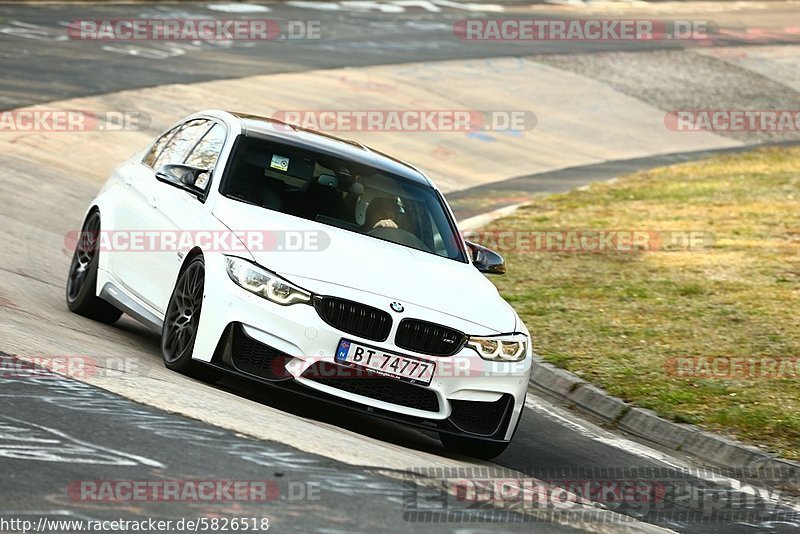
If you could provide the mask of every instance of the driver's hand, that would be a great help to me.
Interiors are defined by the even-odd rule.
[[[384,219],[375,223],[375,224],[372,229],[381,228],[398,228],[398,226],[394,220],[390,219]]]

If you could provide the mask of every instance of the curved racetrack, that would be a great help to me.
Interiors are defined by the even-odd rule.
[[[279,393],[239,379],[226,379],[214,388],[168,371],[161,364],[157,337],[127,317],[108,327],[69,313],[62,298],[69,257],[65,236],[79,227],[84,210],[111,169],[174,120],[204,107],[268,113],[287,109],[372,108],[526,110],[536,113],[537,127],[517,135],[435,132],[347,134],[420,165],[450,193],[518,176],[617,159],[741,146],[763,140],[708,134],[681,136],[663,129],[663,117],[693,88],[669,87],[654,95],[631,82],[623,87],[594,66],[632,52],[619,45],[578,47],[573,43],[546,43],[534,50],[513,43],[467,46],[451,38],[455,19],[492,14],[498,6],[416,8],[347,10],[343,5],[323,11],[296,5],[272,4],[267,15],[279,20],[320,19],[325,38],[319,42],[213,45],[206,43],[111,45],[63,40],[63,22],[77,18],[214,16],[215,11],[201,4],[181,8],[132,5],[78,8],[69,6],[0,6],[0,63],[7,74],[0,83],[0,106],[143,113],[141,128],[128,131],[44,132],[1,131],[3,253],[0,260],[0,352],[36,362],[79,357],[97,367],[70,379],[24,380],[7,372],[0,377],[0,393],[7,407],[0,418],[0,465],[5,473],[16,473],[0,491],[7,503],[0,516],[48,514],[55,517],[247,515],[255,510],[236,503],[191,505],[89,503],[66,496],[63,487],[76,479],[226,478],[231,479],[275,478],[285,493],[291,484],[319,487],[320,497],[258,509],[289,530],[327,532],[425,529],[468,532],[531,529],[521,521],[535,519],[540,530],[657,531],[664,527],[686,532],[748,532],[788,526],[724,518],[710,522],[702,518],[703,502],[666,499],[665,510],[615,503],[574,505],[572,510],[599,510],[589,523],[565,513],[552,515],[530,508],[515,511],[499,522],[418,524],[402,519],[409,498],[421,500],[422,487],[435,486],[444,472],[428,472],[429,479],[410,484],[408,470],[487,467],[501,469],[496,477],[550,479],[623,478],[625,473],[692,467],[695,462],[608,431],[532,392],[513,445],[492,463],[447,455],[434,436]],[[698,51],[641,43],[636,46],[637,62],[651,54],[650,64],[690,72],[695,64],[746,87],[761,86],[765,106],[779,107],[797,97],[797,47],[784,43],[756,48],[745,58],[720,47]],[[57,444],[45,454],[20,447],[8,436],[20,435]],[[736,105],[743,92],[728,88],[708,96],[707,106]],[[552,6],[502,5],[508,12],[571,15]],[[538,192],[564,188],[533,176]],[[733,33],[723,45],[747,45]],[[710,483],[691,475],[691,483],[721,488]],[[603,512],[603,508],[617,508],[623,516]],[[763,25],[775,22],[759,13]]]

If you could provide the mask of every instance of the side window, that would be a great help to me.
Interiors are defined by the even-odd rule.
[[[156,159],[163,149],[166,144],[176,131],[177,131],[178,127],[177,127],[170,130],[161,136],[154,144],[151,149],[146,156],[143,161],[148,167],[153,167]]]
[[[213,170],[217,162],[225,140],[226,134],[225,128],[219,124],[215,124],[202,138],[186,158],[185,164],[211,171]],[[196,184],[198,187],[205,188],[208,181],[209,173],[203,173]]]
[[[182,162],[185,153],[205,131],[210,125],[208,120],[204,119],[197,119],[185,123],[171,139],[166,144],[162,152],[157,157],[153,166],[156,169],[165,164],[178,164]]]

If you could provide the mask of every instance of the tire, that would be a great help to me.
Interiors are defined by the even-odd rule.
[[[97,273],[99,258],[100,212],[94,209],[88,216],[82,228],[71,262],[65,290],[65,296],[68,309],[73,312],[94,320],[111,325],[120,318],[122,312],[109,303],[96,296],[97,284]]]
[[[161,351],[165,366],[169,369],[206,382],[217,382],[225,373],[196,361],[192,357],[202,305],[205,273],[203,255],[193,257],[179,276],[168,304],[161,335]]]
[[[439,438],[444,447],[449,451],[475,458],[487,460],[493,459],[503,453],[511,442],[503,442],[499,443],[493,442],[489,442],[478,439],[450,434],[440,433]]]

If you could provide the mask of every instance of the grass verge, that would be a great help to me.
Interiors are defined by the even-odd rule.
[[[514,305],[533,334],[535,349],[548,361],[569,370],[615,395],[675,421],[697,424],[759,446],[788,459],[800,460],[800,148],[760,150],[642,172],[581,190],[534,200],[532,205],[494,223],[484,230],[511,234],[485,233],[479,241],[498,247],[507,259],[508,275],[493,278],[501,293]],[[552,231],[569,240],[563,230],[645,232],[645,249],[586,251],[577,232],[578,242],[542,241],[541,247],[558,250],[529,250],[537,232]],[[696,241],[688,246],[675,236],[694,236]]]

